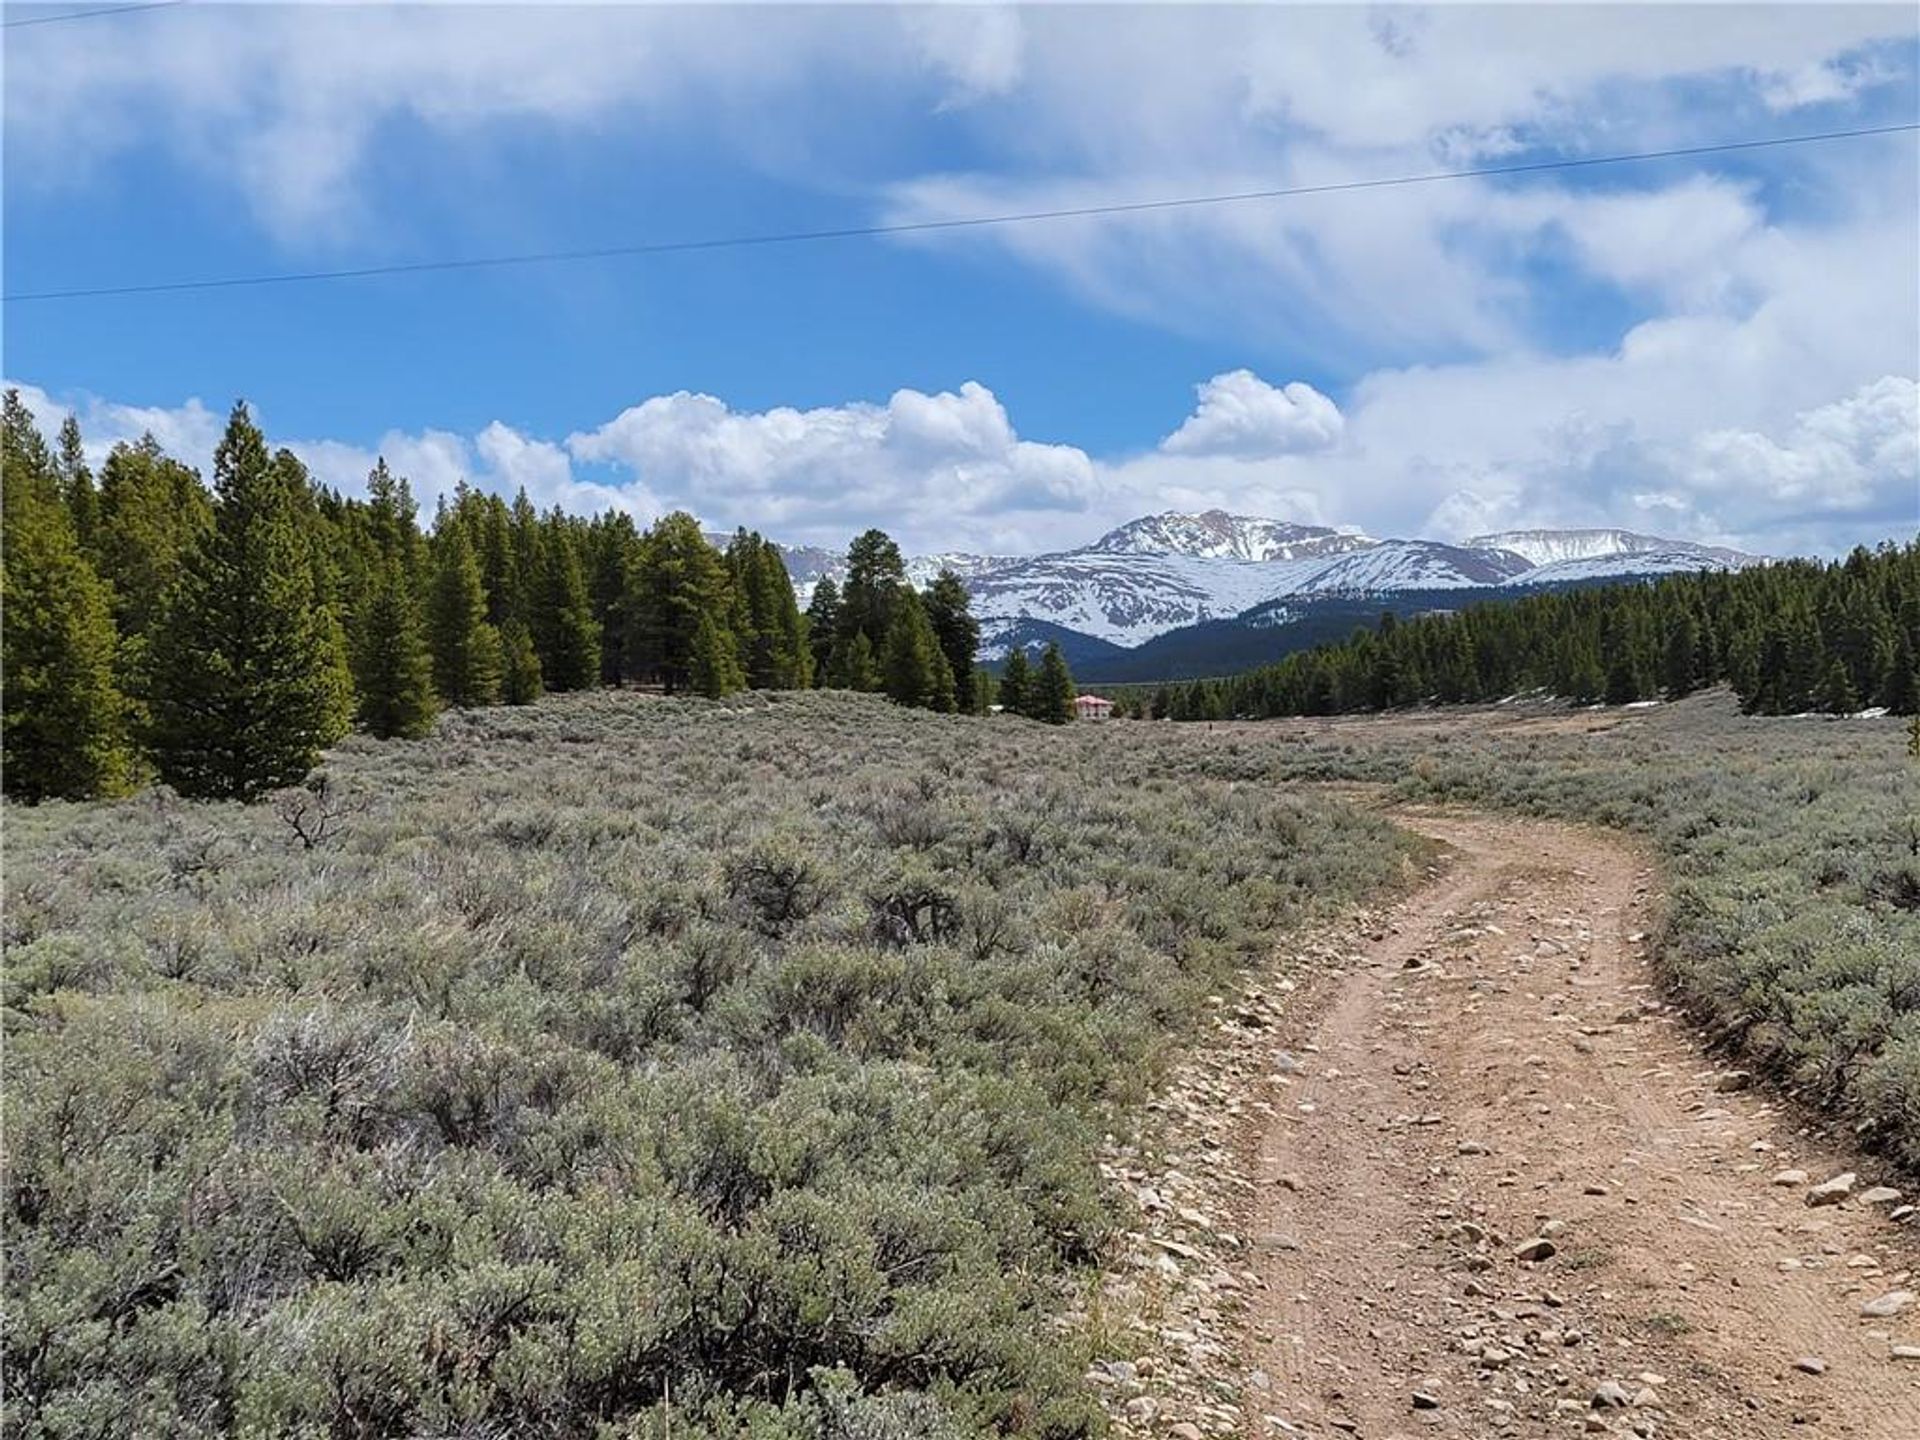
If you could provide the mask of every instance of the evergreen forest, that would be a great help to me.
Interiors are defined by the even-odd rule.
[[[1199,720],[1355,713],[1412,705],[1487,702],[1532,692],[1576,703],[1624,704],[1679,697],[1727,683],[1747,714],[1853,713],[1876,707],[1897,715],[1920,712],[1920,541],[1857,550],[1838,562],[1785,561],[1728,573],[1710,572],[1561,592],[1401,620],[1389,615],[1345,641],[1304,650],[1238,676],[1122,692],[1128,713],[1144,717]]]
[[[671,513],[644,530],[616,509],[586,519],[462,486],[423,523],[407,480],[378,462],[357,499],[317,484],[291,450],[271,446],[244,404],[236,405],[216,453],[211,488],[151,438],[115,446],[95,474],[71,416],[50,445],[15,392],[4,403],[5,794],[24,801],[121,795],[154,778],[187,797],[251,799],[301,782],[327,748],[356,728],[379,738],[424,736],[441,710],[529,702],[541,694],[636,684],[705,696],[823,686],[883,693],[902,705],[951,712],[984,712],[991,682],[974,664],[980,636],[963,584],[949,572],[916,590],[896,543],[875,529],[852,542],[843,581],[819,583],[804,615],[777,545],[744,529],[718,546],[688,513]],[[1044,719],[1071,719],[1071,683],[1057,654],[1043,663],[1032,703],[1009,708]]]

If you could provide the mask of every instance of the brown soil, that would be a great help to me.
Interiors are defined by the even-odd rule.
[[[1277,1027],[1248,1037],[1273,1056],[1241,1123],[1239,1162],[1254,1183],[1233,1206],[1251,1253],[1240,1415],[1247,1435],[1528,1436],[1600,1431],[1682,1437],[1920,1437],[1920,1360],[1893,1358],[1892,1345],[1920,1345],[1920,1305],[1889,1321],[1862,1318],[1862,1302],[1900,1288],[1919,1290],[1920,1234],[1856,1197],[1880,1177],[1872,1162],[1829,1151],[1780,1108],[1703,1054],[1681,1017],[1660,1003],[1643,952],[1656,887],[1648,861],[1629,845],[1591,830],[1473,814],[1401,810],[1396,818],[1451,847],[1444,873],[1378,924],[1358,966],[1308,982],[1285,1006]],[[1849,1168],[1861,1173],[1852,1201],[1810,1208],[1808,1187]],[[1546,1228],[1556,1253],[1530,1264],[1514,1252]],[[1638,1403],[1596,1408],[1595,1391],[1609,1381]],[[1808,1184],[1771,1183],[1786,1168],[1808,1170]]]

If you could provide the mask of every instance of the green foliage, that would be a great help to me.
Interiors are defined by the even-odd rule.
[[[440,696],[447,704],[461,708],[491,704],[499,695],[502,665],[500,633],[487,620],[487,603],[478,562],[463,527],[453,526],[439,539],[428,622],[434,681]]]
[[[535,708],[455,711],[414,745],[345,740],[319,782],[259,808],[142,800],[24,808],[7,815],[6,1368],[10,1434],[624,1436],[938,1439],[1095,1434],[1083,1343],[1054,1318],[1086,1286],[1127,1210],[1096,1160],[1242,967],[1262,963],[1280,931],[1389,885],[1409,854],[1385,824],[1333,802],[1203,773],[1183,735],[1139,726],[1137,750],[1081,727],[982,726],[854,696],[791,692],[713,707],[598,692],[553,697]]]
[[[169,593],[148,654],[146,686],[154,758],[162,779],[184,795],[246,800],[298,781],[317,763],[321,750],[343,734],[351,692],[345,682],[346,662],[338,621],[321,599],[293,469],[269,457],[264,439],[242,404],[236,406],[216,455],[214,527],[187,554],[178,583]]]
[[[593,616],[601,637],[601,682],[615,687],[626,681],[628,670],[628,639],[634,579],[640,556],[640,536],[630,516],[621,511],[610,511],[595,518],[586,529],[584,561]]]
[[[629,653],[635,672],[662,685],[669,694],[689,685],[695,658],[695,641],[704,619],[719,620],[728,610],[730,598],[727,570],[720,553],[708,542],[692,515],[677,511],[662,518],[642,537],[631,607]]]
[[[924,606],[911,586],[902,586],[893,602],[893,616],[885,647],[882,673],[885,693],[897,704],[950,712],[954,707],[954,680],[928,621]]]
[[[823,577],[815,584],[806,613],[807,639],[812,661],[812,675],[815,686],[828,684],[832,655],[838,628],[840,608],[839,591],[831,577]]]
[[[726,557],[737,635],[750,687],[763,690],[807,688],[812,682],[813,658],[806,623],[799,610],[793,586],[777,546],[756,534],[741,530],[729,546]]]
[[[835,644],[838,649],[851,645],[855,636],[865,636],[871,654],[883,654],[892,626],[899,593],[908,587],[903,558],[897,544],[878,529],[871,529],[856,537],[849,547],[846,578],[840,589]]]
[[[1871,703],[1905,714],[1920,708],[1920,539],[1901,547],[1862,548],[1832,565],[1787,560],[1728,574],[1708,573],[1535,596],[1361,631],[1348,641],[1294,653],[1276,664],[1225,680],[1193,682],[1172,692],[1154,714],[1190,719],[1350,713],[1424,702],[1459,703],[1541,692],[1579,703],[1623,704],[1663,697],[1673,700],[1715,683],[1730,683],[1748,714],[1852,713]]]
[[[359,623],[360,633],[354,656],[359,723],[376,737],[418,738],[430,729],[438,708],[434,687],[433,667],[413,583],[397,555],[384,561]]]
[[[1025,713],[1031,718],[1050,724],[1065,724],[1074,719],[1075,688],[1063,655],[1057,643],[1049,642],[1043,654],[1041,663],[1026,693]]]
[[[1016,645],[1007,657],[998,686],[998,699],[1005,713],[1023,715],[1027,713],[1030,692],[1034,684],[1034,678],[1025,649]]]
[[[102,467],[94,548],[102,574],[113,577],[115,618],[122,635],[132,640],[148,636],[161,612],[167,588],[179,572],[184,559],[212,524],[212,507],[196,473],[166,456],[150,434],[135,445],[116,445]]]
[[[530,563],[534,569],[529,622],[546,689],[558,691],[581,689],[598,683],[601,670],[601,638],[582,572],[574,524],[556,509],[542,522],[540,542]]]
[[[252,797],[294,782],[352,722],[380,737],[421,735],[442,703],[461,709],[632,680],[710,695],[805,688],[821,679],[854,689],[882,688],[882,628],[834,646],[843,607],[832,582],[817,588],[811,625],[801,613],[778,545],[743,529],[722,555],[687,514],[668,515],[643,536],[625,514],[539,516],[524,490],[509,502],[461,483],[438,503],[429,540],[406,479],[378,460],[359,499],[318,486],[290,450],[272,452],[240,407],[222,450],[218,512],[195,473],[167,457],[150,435],[110,453],[96,491],[77,425],[70,417],[52,454],[16,396],[8,405],[8,469],[19,504],[9,509],[9,607],[8,794],[83,796],[115,792],[151,769],[192,795]],[[889,624],[909,588],[896,545],[872,530],[849,551],[855,591],[867,627]],[[917,703],[946,711],[962,707],[943,649],[970,645],[964,593],[950,577],[937,587],[940,620]]]
[[[882,685],[882,675],[867,637],[863,632],[855,632],[849,642],[836,644],[833,651],[828,683],[835,688],[861,692],[878,691]]]
[[[69,414],[64,419],[59,433],[55,467],[59,498],[69,518],[76,541],[84,553],[92,554],[97,516],[97,493],[92,472],[85,458],[82,436],[76,416]]]
[[[690,683],[694,693],[710,699],[717,699],[747,688],[747,677],[740,660],[738,644],[732,632],[726,628],[715,614],[706,611],[699,618],[693,640],[690,668]]]
[[[499,633],[499,646],[502,656],[502,673],[500,697],[504,703],[511,705],[529,705],[544,692],[541,664],[527,626],[519,620],[509,620]]]
[[[978,693],[976,683],[980,628],[971,613],[970,598],[962,581],[951,569],[942,569],[927,590],[924,603],[929,624],[952,677],[955,691],[953,708],[963,713],[984,713],[986,706],[983,696]]]
[[[116,793],[126,783],[131,761],[126,732],[127,707],[114,678],[116,643],[109,590],[82,552],[42,440],[16,391],[8,390],[0,423],[0,505],[4,511],[4,533],[0,540],[0,672],[4,672],[4,704],[0,706],[0,767],[7,795],[29,801]]]

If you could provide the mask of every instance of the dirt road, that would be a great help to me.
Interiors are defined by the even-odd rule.
[[[1920,1302],[1889,1318],[1863,1317],[1862,1305],[1920,1287],[1920,1218],[1896,1224],[1897,1199],[1869,1192],[1874,1170],[1794,1133],[1780,1110],[1702,1054],[1679,1018],[1659,1004],[1642,954],[1653,882],[1642,856],[1597,832],[1522,820],[1412,812],[1398,818],[1451,847],[1444,872],[1366,936],[1362,963],[1296,994],[1264,1041],[1291,1072],[1268,1076],[1270,1115],[1242,1125],[1237,1149],[1253,1183],[1235,1209],[1255,1260],[1243,1338],[1250,1374],[1241,1409],[1245,1434],[1522,1436],[1594,1432],[1702,1437],[1806,1435],[1901,1440],[1920,1438],[1920,1354],[1904,1359],[1895,1346],[1920,1346]],[[1811,1206],[1808,1191],[1848,1167],[1862,1172],[1842,1203]]]

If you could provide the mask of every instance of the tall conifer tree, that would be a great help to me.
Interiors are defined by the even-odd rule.
[[[812,659],[812,678],[815,685],[824,686],[830,683],[829,674],[837,632],[840,603],[838,587],[829,575],[817,580],[806,613],[808,643]]]
[[[499,695],[502,662],[500,633],[486,620],[487,606],[479,565],[464,528],[456,522],[439,540],[429,612],[429,633],[435,684],[440,696],[450,705],[463,708],[493,703]]]
[[[693,516],[680,511],[661,518],[642,538],[628,609],[630,626],[629,655],[635,670],[658,681],[670,693],[687,684],[692,670],[695,638],[703,616],[723,620],[731,606],[728,575],[720,553],[708,542]]]
[[[970,598],[963,582],[952,570],[943,568],[928,589],[925,599],[927,618],[950,671],[955,692],[953,708],[965,713],[973,713],[984,708],[975,693],[976,656],[979,647],[980,629],[970,610]]]
[[[729,627],[723,624],[719,616],[709,610],[698,618],[692,643],[690,662],[690,686],[696,693],[711,699],[717,699],[746,688],[747,679],[739,657],[737,640]]]
[[[418,738],[430,730],[437,708],[430,655],[412,582],[397,555],[388,555],[381,564],[368,599],[361,609],[355,667],[358,696],[358,720],[370,733],[381,738]]]
[[[501,689],[501,700],[510,705],[529,704],[540,696],[544,689],[540,664],[530,633],[523,622],[511,620],[499,631],[499,643],[503,659]]]
[[[1075,688],[1064,657],[1056,641],[1048,643],[1031,687],[1027,712],[1032,718],[1053,724],[1064,724],[1074,719]]]
[[[162,779],[185,795],[246,800],[301,780],[344,730],[344,653],[337,622],[318,594],[311,546],[300,525],[309,497],[294,493],[294,472],[275,462],[244,404],[238,404],[215,455],[215,522],[186,558],[179,583],[170,593],[150,650],[147,689],[154,756]]]
[[[1004,712],[1022,715],[1027,713],[1028,698],[1033,679],[1030,663],[1024,646],[1015,645],[1009,652],[998,687],[998,698]]]
[[[116,640],[108,591],[81,549],[43,441],[16,391],[6,392],[0,444],[0,618],[0,671],[4,671],[4,695],[0,699],[0,768],[8,795],[29,801],[55,797],[80,799],[117,792],[129,778],[131,759],[126,733],[126,705],[114,678]]]
[[[584,690],[597,682],[601,668],[601,641],[569,522],[556,507],[541,526],[541,540],[533,562],[538,569],[530,622],[545,687],[557,691]]]

